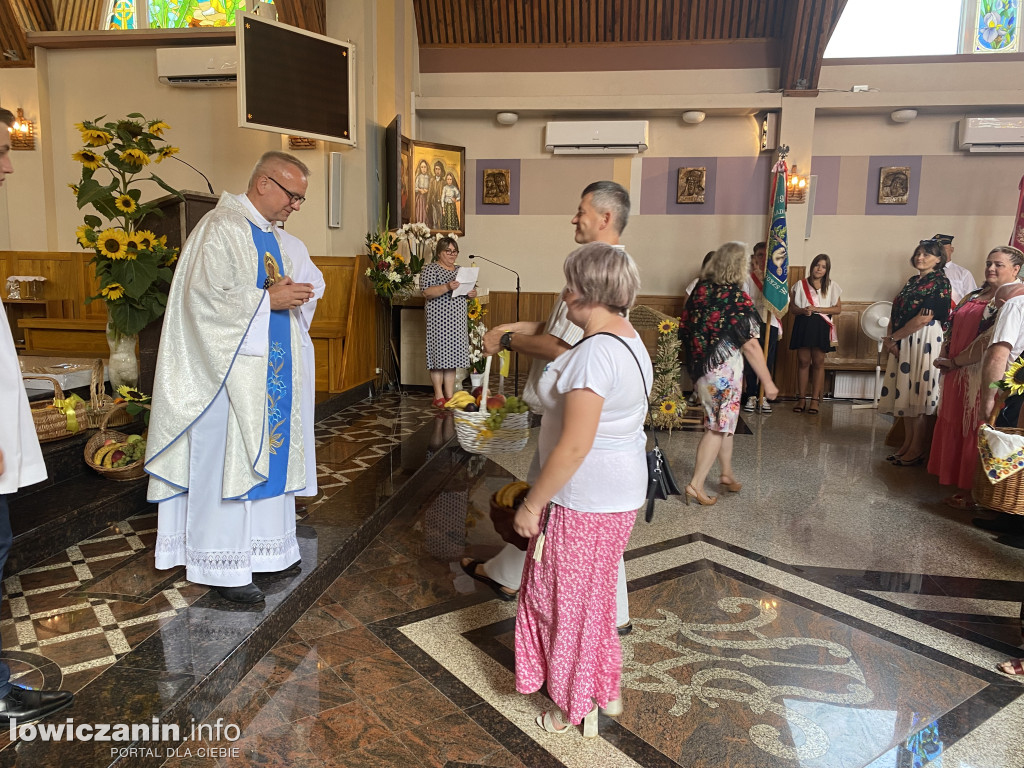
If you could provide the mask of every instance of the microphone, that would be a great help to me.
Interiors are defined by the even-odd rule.
[[[211,196],[216,194],[208,178],[200,171],[189,163],[177,157],[178,156],[171,155],[170,158],[182,163],[198,173],[206,182]]]
[[[487,262],[495,265],[501,268],[511,272],[516,275],[517,279],[517,285],[519,280],[519,273],[512,269],[499,263],[481,256],[475,254],[471,254],[467,257],[470,259],[480,259]]]

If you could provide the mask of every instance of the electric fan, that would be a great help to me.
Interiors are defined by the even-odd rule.
[[[861,329],[866,336],[877,342],[877,353],[875,371],[875,382],[873,392],[873,400],[871,404],[863,404],[853,405],[853,409],[877,408],[880,393],[881,381],[881,363],[883,347],[883,339],[889,324],[892,307],[892,302],[886,301],[880,301],[872,304],[863,311],[860,318]]]

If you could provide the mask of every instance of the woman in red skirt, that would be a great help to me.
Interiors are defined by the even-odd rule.
[[[623,248],[598,242],[583,246],[568,256],[564,266],[568,319],[585,330],[582,341],[547,365],[537,391],[545,407],[538,446],[542,472],[516,512],[515,529],[530,540],[520,593],[515,636],[517,691],[529,695],[544,687],[559,709],[540,714],[536,721],[546,732],[563,733],[582,721],[584,737],[596,737],[598,708],[613,716],[622,712],[620,693],[621,651],[616,624],[615,590],[618,563],[626,547],[637,510],[645,502],[647,478],[643,424],[654,370],[641,338],[625,317],[641,286],[636,265]]]

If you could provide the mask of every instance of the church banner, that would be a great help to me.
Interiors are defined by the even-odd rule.
[[[765,303],[775,316],[780,317],[787,313],[789,301],[788,272],[787,223],[786,224],[787,167],[785,161],[780,159],[773,169],[772,201],[771,220],[767,241],[763,291]]]
[[[1022,176],[1019,186],[1020,194],[1015,218],[1014,227],[1011,236],[1009,245],[1024,251],[1024,176]]]

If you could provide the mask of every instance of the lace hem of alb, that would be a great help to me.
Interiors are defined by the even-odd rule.
[[[286,567],[297,559],[299,551],[294,533],[280,537],[252,539],[250,551],[232,550],[197,551],[187,546],[185,532],[176,534],[158,535],[155,547],[156,567],[163,568],[185,565],[189,571],[214,575],[243,571],[275,570]]]

